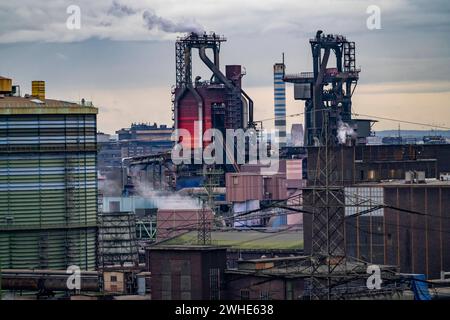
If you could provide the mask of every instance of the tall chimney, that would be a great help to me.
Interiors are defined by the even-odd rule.
[[[285,72],[284,57],[283,53],[283,63],[278,63],[274,64],[274,101],[275,129],[278,130],[279,136],[279,146],[282,147],[286,146],[286,108],[285,83],[283,79]]]
[[[33,82],[32,80],[32,96],[33,96],[42,101],[46,100],[45,99],[45,81],[38,80],[34,80]]]

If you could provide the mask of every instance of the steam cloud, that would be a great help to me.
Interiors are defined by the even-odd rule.
[[[137,181],[137,179],[133,179],[133,182],[136,192],[143,197],[148,198],[153,201],[155,205],[158,209],[169,210],[177,209],[198,210],[202,208],[202,207],[198,199],[187,196],[177,194],[168,192],[154,190],[154,189],[145,183]]]
[[[153,28],[158,28],[162,31],[170,33],[187,33],[191,32],[198,33],[204,33],[204,28],[194,20],[185,20],[178,22],[174,22],[168,19],[156,15],[153,11],[149,10],[145,10],[143,13],[143,17],[146,27],[150,30],[155,29]]]
[[[356,133],[354,129],[349,124],[339,120],[338,122],[337,135],[338,141],[341,145],[342,144],[346,143],[347,136],[349,136],[353,139],[356,138]]]

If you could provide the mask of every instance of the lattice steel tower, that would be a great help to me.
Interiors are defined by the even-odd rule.
[[[323,110],[323,128],[316,159],[308,159],[309,163],[315,164],[315,174],[312,185],[305,200],[306,204],[311,207],[308,210],[313,212],[312,219],[311,264],[311,287],[310,295],[311,299],[337,299],[342,298],[334,289],[346,275],[346,259],[344,229],[345,204],[344,189],[337,179],[337,165],[335,159],[335,138],[332,134],[328,119],[328,110]]]

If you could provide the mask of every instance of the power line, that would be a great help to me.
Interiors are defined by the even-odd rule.
[[[403,123],[412,124],[417,125],[426,126],[430,127],[443,129],[450,130],[450,127],[436,125],[425,123],[416,122],[404,120],[397,119],[385,117],[376,116],[363,114],[355,113],[351,113],[355,116],[361,116],[373,118],[382,120],[398,122]]]
[[[304,115],[303,111],[302,113],[300,113],[290,114],[285,116],[281,116],[269,118],[264,119],[260,120],[256,120],[255,122],[262,122],[274,120],[280,119],[284,119],[290,117],[294,117]]]
[[[435,125],[428,123],[424,123],[411,121],[392,118],[379,116],[363,114],[359,113],[352,113],[352,115],[357,116],[369,117],[370,118],[383,120],[397,122],[416,125],[424,126],[433,128],[437,128],[441,129],[450,130],[450,126]],[[304,115],[304,112],[300,113],[298,113],[286,115],[284,118],[283,116],[268,118],[264,119],[255,121],[256,122],[262,122],[274,120],[278,119],[282,119],[290,117],[295,117],[299,116]]]

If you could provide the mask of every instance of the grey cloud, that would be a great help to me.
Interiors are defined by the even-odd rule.
[[[107,14],[110,15],[114,16],[119,17],[127,16],[136,14],[137,12],[136,10],[126,5],[121,4],[115,1],[114,0],[110,7],[108,10]]]

